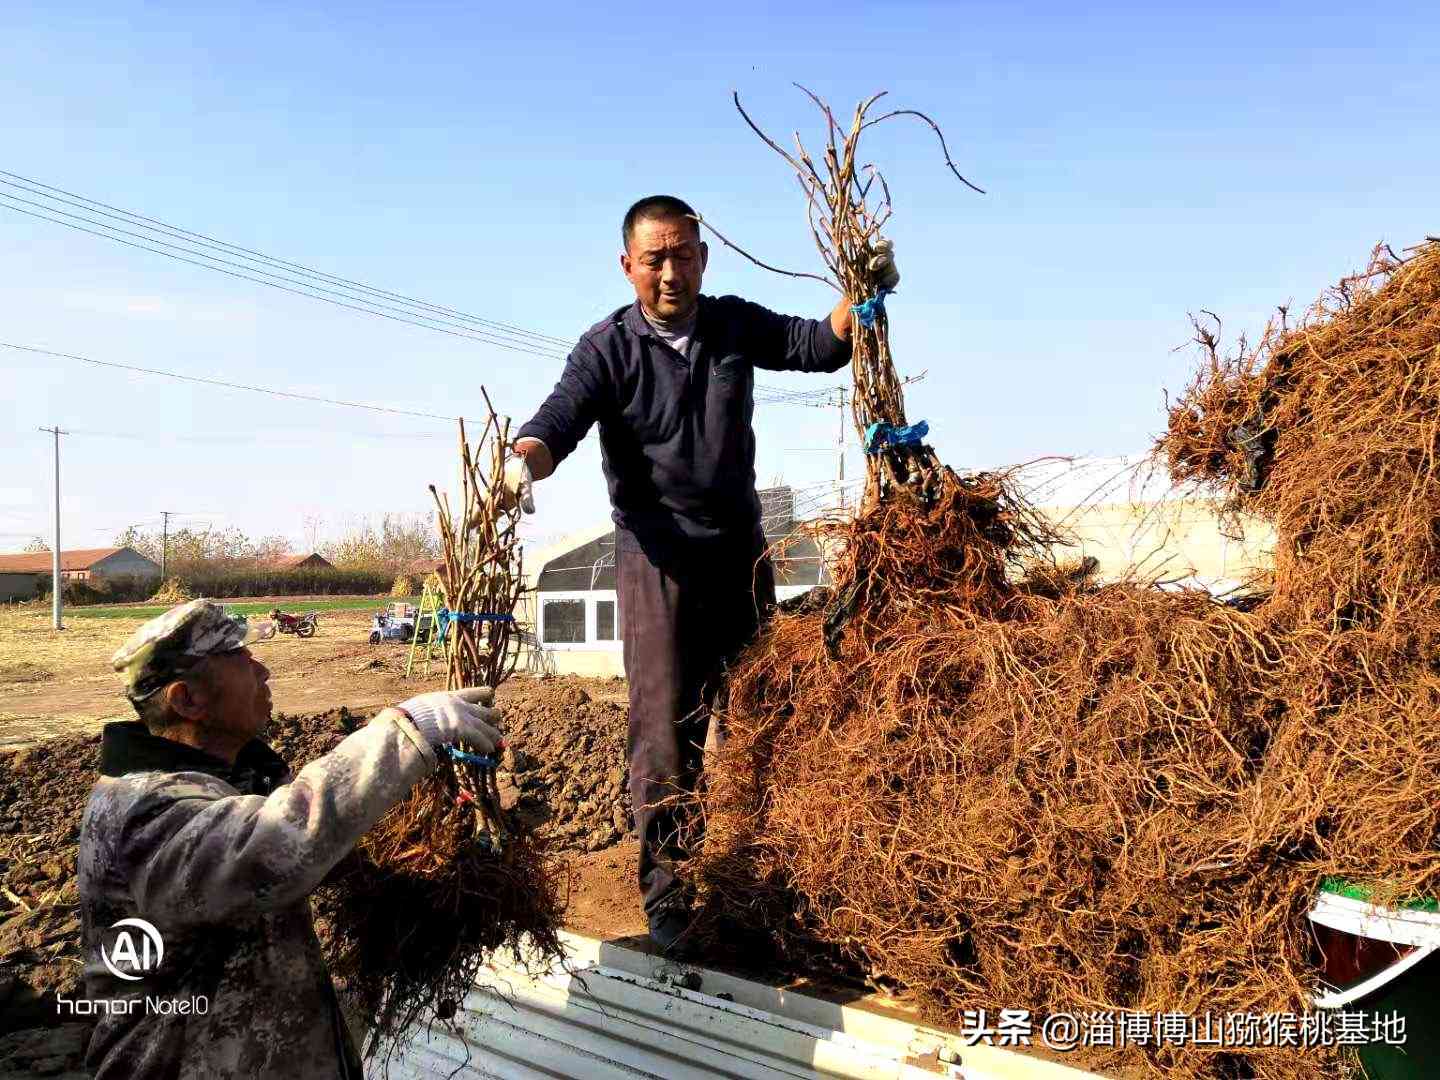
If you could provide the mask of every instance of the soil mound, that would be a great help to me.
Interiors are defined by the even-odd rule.
[[[49,741],[19,752],[0,754],[0,1010],[0,1027],[8,1028],[43,995],[74,990],[80,979],[78,892],[74,878],[81,814],[98,769],[99,737],[92,735]],[[53,1021],[53,1003],[48,1011]]]
[[[509,776],[502,775],[502,792],[508,783],[516,789],[519,812],[541,822],[540,830],[557,848],[591,852],[617,844],[632,828],[625,746],[628,722],[626,708],[610,702],[593,700],[583,688],[542,680],[514,698],[504,699]]]
[[[370,720],[371,713],[352,713],[344,707],[320,713],[295,715],[276,714],[265,732],[265,740],[289,765],[293,771],[297,771],[313,760],[334,749],[346,737]]]
[[[615,703],[593,700],[584,688],[559,680],[543,680],[533,683],[514,682],[501,691],[508,748],[497,776],[504,805],[547,840],[551,850],[596,851],[618,843],[631,828],[625,752],[626,710]],[[342,709],[304,716],[277,715],[266,735],[272,746],[296,769],[325,753],[371,717]]]

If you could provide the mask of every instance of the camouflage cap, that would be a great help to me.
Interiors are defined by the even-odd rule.
[[[259,622],[252,626],[243,616],[225,614],[221,607],[201,598],[181,604],[142,625],[112,656],[112,667],[125,675],[126,697],[135,702],[143,700],[186,673],[207,657],[237,650],[255,641],[274,637],[275,627],[272,622]]]

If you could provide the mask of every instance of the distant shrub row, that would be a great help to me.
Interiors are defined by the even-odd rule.
[[[290,570],[236,569],[196,569],[177,572],[171,576],[189,595],[222,598],[317,595],[384,595],[390,590],[394,576],[382,570],[344,570],[329,568],[303,568]],[[78,605],[145,601],[155,595],[161,583],[154,577],[117,576],[87,580],[68,580],[63,583],[63,595],[66,603]],[[51,591],[50,579],[41,580],[38,597],[48,597]]]
[[[88,580],[70,579],[62,581],[62,593],[65,603],[76,605],[133,602],[148,600],[160,583],[152,576],[131,577],[126,575]],[[47,576],[38,580],[36,598],[48,599],[52,594],[51,578]]]
[[[345,570],[330,568],[301,568],[293,570],[242,569],[198,571],[178,574],[179,578],[192,595],[222,598],[264,596],[334,595],[383,595],[389,591],[393,576],[384,570]]]

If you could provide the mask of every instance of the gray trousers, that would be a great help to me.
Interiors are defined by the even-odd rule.
[[[684,817],[674,806],[658,805],[669,796],[693,791],[701,771],[704,747],[722,670],[750,641],[775,605],[772,567],[751,544],[706,545],[661,560],[617,544],[617,583],[625,670],[629,686],[629,781],[636,831],[640,841],[639,884],[647,916],[653,916],[672,904],[687,902],[673,864],[686,855],[678,833]]]

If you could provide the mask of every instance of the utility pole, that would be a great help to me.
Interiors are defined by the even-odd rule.
[[[167,580],[168,556],[168,518],[174,512],[162,511],[162,544],[161,579],[162,583]]]
[[[837,448],[838,471],[837,480],[840,507],[843,511],[846,507],[846,499],[844,487],[845,479],[845,442],[846,426],[845,419],[846,387],[838,387],[839,428]]]
[[[52,604],[53,630],[63,630],[62,614],[63,602],[63,590],[61,580],[61,537],[59,436],[67,433],[56,426],[48,429],[42,428],[38,429],[50,433],[54,436],[54,471],[55,475],[54,494],[54,506],[55,514],[52,550]]]

